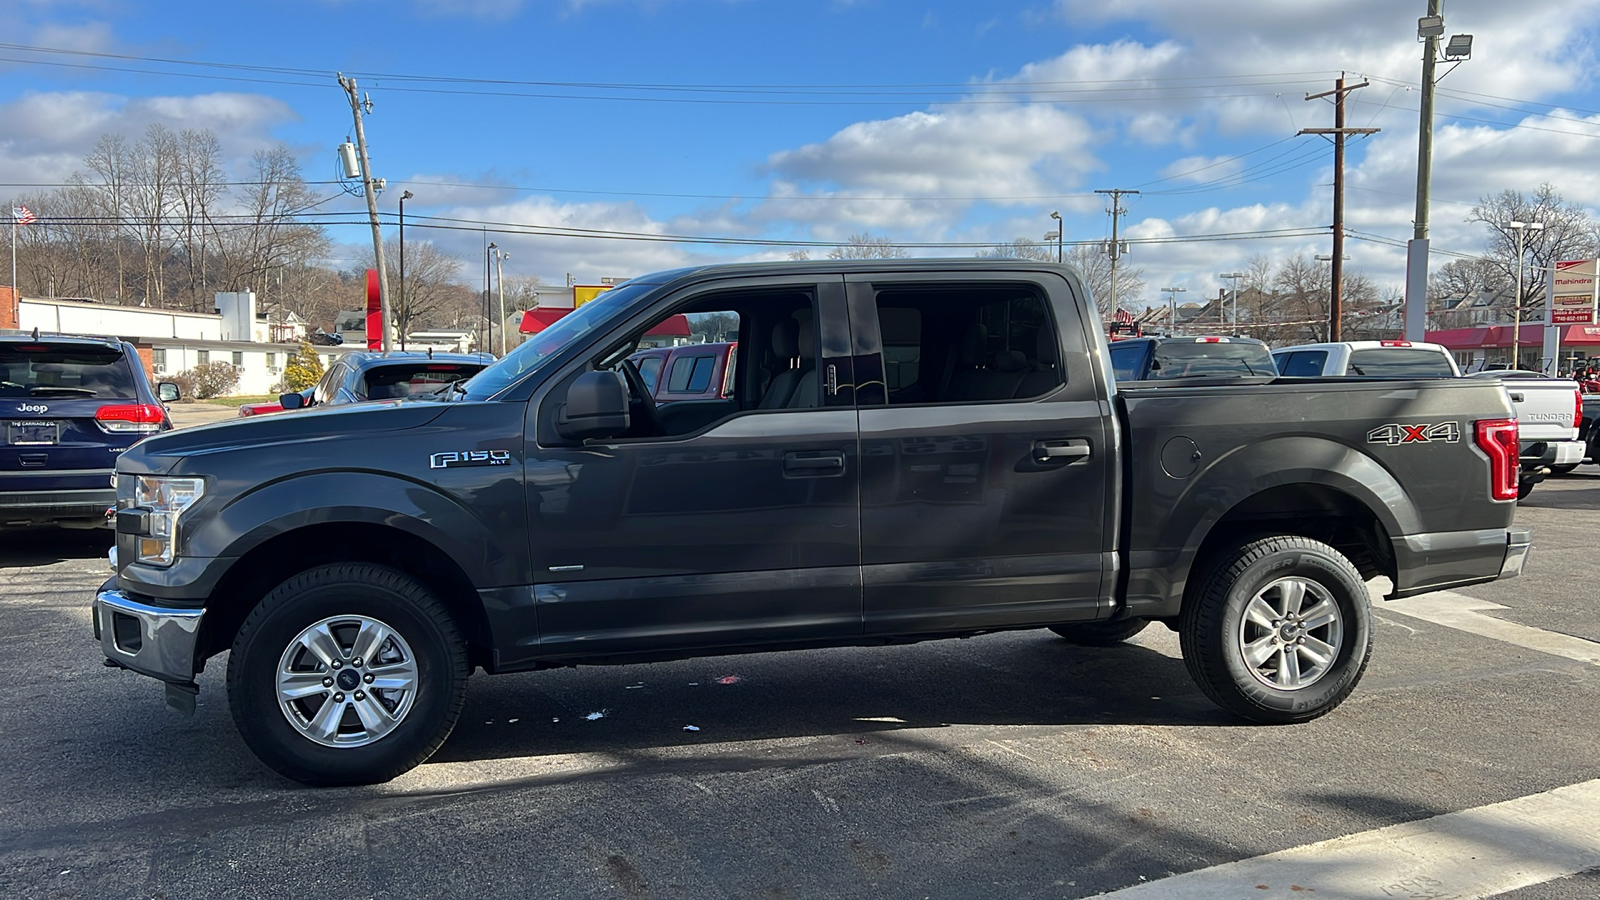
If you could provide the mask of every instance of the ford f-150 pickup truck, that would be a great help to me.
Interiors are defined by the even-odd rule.
[[[1262,723],[1300,723],[1333,710],[1355,687],[1368,661],[1372,623],[1365,579],[1387,576],[1395,598],[1519,574],[1530,533],[1514,527],[1518,430],[1505,389],[1494,381],[1205,378],[1119,387],[1093,301],[1071,268],[1016,260],[868,260],[711,266],[638,277],[578,309],[473,378],[430,399],[362,404],[193,428],[147,439],[118,458],[115,573],[93,599],[95,631],[107,661],[165,681],[169,704],[190,710],[205,661],[226,651],[228,704],[247,745],[271,768],[308,784],[386,781],[427,759],[450,734],[475,667],[493,673],[840,645],[892,644],[1045,627],[1076,644],[1116,645],[1155,621],[1177,631],[1188,669],[1204,694],[1233,714]],[[680,313],[736,322],[741,355],[731,396],[658,405],[629,358],[652,325]]]

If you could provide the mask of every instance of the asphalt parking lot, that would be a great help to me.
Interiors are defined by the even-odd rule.
[[[1497,848],[1526,846],[1527,887],[1473,891],[1469,870],[1369,867],[1353,874],[1330,865],[1340,848],[1318,848],[1280,868],[1212,868],[1403,823],[1417,823],[1600,780],[1600,611],[1594,535],[1600,532],[1600,467],[1538,487],[1517,514],[1536,534],[1527,576],[1445,595],[1442,607],[1379,607],[1373,661],[1359,690],[1331,716],[1293,728],[1245,725],[1216,710],[1188,680],[1172,633],[1154,627],[1119,649],[1076,648],[1042,631],[900,647],[822,650],[473,678],[461,723],[435,759],[386,786],[314,790],[283,780],[256,761],[236,736],[222,687],[225,658],[211,660],[193,719],[166,710],[154,681],[105,667],[91,633],[88,598],[106,575],[104,534],[45,531],[0,537],[0,725],[8,753],[0,778],[0,895],[8,897],[1013,897],[1080,897],[1131,888],[1126,897],[1433,897],[1592,898],[1600,895],[1596,863],[1563,871],[1557,861],[1588,858],[1594,819],[1568,816],[1553,830],[1472,831],[1464,852],[1475,860]],[[1211,894],[1173,876],[1232,870],[1230,886]]]

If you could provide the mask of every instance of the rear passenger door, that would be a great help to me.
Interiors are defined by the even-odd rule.
[[[1096,618],[1108,610],[1114,572],[1110,429],[1088,354],[1089,336],[1067,281],[1055,273],[847,275],[861,439],[862,555],[866,633],[920,633],[1067,622]]]

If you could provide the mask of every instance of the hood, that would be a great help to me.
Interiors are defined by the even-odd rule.
[[[265,416],[241,418],[178,430],[144,439],[118,457],[117,471],[135,474],[166,474],[181,460],[211,453],[247,449],[277,454],[295,452],[294,445],[359,435],[375,435],[425,426],[444,412],[449,403],[384,401],[324,407]]]

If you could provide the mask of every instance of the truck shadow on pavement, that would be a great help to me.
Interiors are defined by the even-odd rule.
[[[104,559],[114,542],[114,533],[109,529],[82,530],[41,527],[24,530],[0,532],[0,568],[45,566],[68,560]]]
[[[1043,630],[889,648],[847,648],[723,657],[624,667],[595,667],[471,679],[466,705],[454,733],[433,759],[440,763],[566,753],[611,752],[739,741],[848,736],[857,747],[889,733],[963,725],[1245,725],[1211,704],[1192,683],[1182,661],[1136,643],[1110,648],[1076,647]]]
[[[1576,472],[1550,479],[1534,488],[1530,494],[1518,503],[1519,507],[1546,509],[1578,509],[1587,510],[1600,507],[1600,472],[1586,473]],[[1560,484],[1561,490],[1551,489]]]

